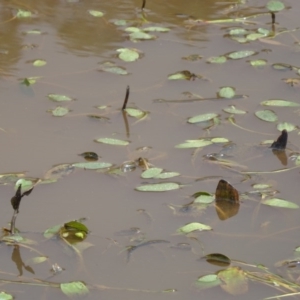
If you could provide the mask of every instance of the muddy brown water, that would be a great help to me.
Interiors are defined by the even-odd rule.
[[[282,99],[299,102],[299,87],[288,86],[281,79],[297,76],[294,71],[276,71],[270,66],[274,63],[286,63],[299,67],[299,32],[286,33],[273,38],[241,44],[225,36],[230,28],[241,27],[251,30],[261,27],[271,29],[270,15],[261,16],[253,20],[254,24],[209,24],[187,28],[183,22],[189,17],[210,20],[227,18],[236,11],[248,15],[263,11],[267,1],[248,0],[244,5],[233,1],[147,1],[145,13],[148,22],[142,26],[163,26],[172,29],[167,33],[154,33],[158,39],[133,43],[122,26],[116,26],[111,22],[118,19],[139,20],[141,1],[60,1],[0,1],[1,43],[0,50],[1,90],[0,113],[1,166],[0,173],[20,172],[27,171],[26,176],[40,178],[55,164],[84,161],[78,154],[87,151],[97,152],[103,160],[117,165],[140,156],[147,157],[152,164],[170,171],[180,172],[181,176],[170,180],[184,184],[181,189],[163,193],[141,193],[133,189],[148,180],[140,179],[141,169],[116,177],[93,171],[78,170],[54,183],[37,186],[29,197],[22,200],[17,226],[24,235],[38,242],[34,247],[65,269],[62,273],[52,278],[53,282],[83,281],[98,288],[91,289],[88,299],[108,299],[121,297],[125,299],[171,299],[195,298],[229,299],[233,297],[218,287],[200,291],[194,286],[198,277],[221,269],[198,259],[203,255],[216,252],[249,263],[261,263],[272,269],[277,261],[292,257],[294,249],[299,245],[299,210],[280,209],[259,205],[259,201],[243,201],[237,216],[220,222],[212,205],[202,214],[174,214],[168,205],[182,205],[191,201],[190,195],[200,190],[213,193],[220,178],[230,181],[241,193],[249,191],[254,183],[267,182],[280,192],[277,196],[299,204],[299,168],[283,173],[254,175],[246,181],[244,176],[202,159],[202,155],[220,151],[223,147],[215,145],[204,148],[194,157],[192,149],[176,149],[174,146],[187,140],[202,137],[226,137],[239,147],[232,159],[246,166],[247,171],[269,171],[295,166],[290,158],[286,167],[265,147],[257,147],[262,140],[278,138],[277,123],[269,123],[256,119],[254,112],[263,108],[259,102],[270,99]],[[95,246],[83,252],[84,269],[80,263],[78,257],[57,240],[45,241],[42,234],[46,228],[85,216],[91,233],[87,240]],[[1,278],[12,280],[47,279],[51,265],[32,265],[35,275],[24,269],[21,277],[12,258],[13,247],[1,244],[0,266]],[[1,290],[11,293],[18,299],[66,299],[58,289],[8,283],[2,285]],[[248,95],[240,99],[222,99],[181,103],[156,103],[155,99],[187,99],[182,93],[188,91],[206,98],[214,97],[222,86],[234,86],[238,94]],[[150,113],[148,119],[138,122],[128,116],[130,133],[128,137],[120,110],[128,84],[131,89],[128,107],[137,107]],[[277,14],[277,29],[295,29],[298,25],[299,2],[285,3],[291,7]],[[133,244],[138,235],[130,236],[116,234],[133,227],[138,227],[147,240],[165,240],[171,242],[150,245],[134,250],[128,262],[125,247]],[[0,185],[1,203],[0,218],[4,227],[10,220],[12,212],[10,200],[14,193],[13,185]],[[220,113],[221,124],[207,131],[200,125],[187,124],[187,117],[210,112]],[[206,58],[246,49],[258,52],[254,57],[228,61],[224,64],[206,64]],[[175,233],[178,228],[190,222],[199,222],[211,225],[214,231],[193,234],[200,242]],[[248,291],[238,299],[260,299],[277,294],[275,290],[256,283],[250,283]],[[299,111],[294,108],[273,107],[281,122],[290,122],[299,126]],[[117,58],[116,48],[138,48],[144,55],[135,62],[124,62]],[[182,81],[167,81],[167,75],[182,70],[203,75],[208,80]],[[130,75],[124,76],[100,71],[100,63],[110,61],[126,68]],[[229,115],[221,110],[230,104],[249,113],[235,116],[236,123],[250,131],[237,128],[228,122]],[[111,137],[132,141],[126,148],[95,143],[94,138]],[[60,104],[49,100],[47,95],[52,93],[71,96],[77,100]],[[47,111],[59,105],[66,106],[72,111],[64,117],[54,117]],[[289,148],[297,152],[300,146],[298,128],[289,134]],[[253,68],[248,61],[257,58],[268,60],[264,68]],[[29,87],[20,84],[23,78],[41,76],[37,83]],[[18,9],[32,11],[33,18],[14,18]],[[24,262],[37,255],[21,247],[20,254]],[[95,19],[87,11],[91,9],[104,11],[105,17]],[[194,63],[181,58],[192,54],[198,54],[204,57]],[[89,119],[86,114],[104,114],[109,121]],[[44,59],[48,63],[42,67],[34,67],[31,62],[36,59]],[[190,243],[190,250],[177,249],[177,243]],[[135,149],[148,145],[153,149],[141,154]],[[40,30],[42,35],[26,34],[30,30]],[[111,106],[103,112],[95,107],[103,105]],[[195,180],[207,176],[220,176],[209,180]],[[161,293],[169,289],[176,289],[176,293]]]

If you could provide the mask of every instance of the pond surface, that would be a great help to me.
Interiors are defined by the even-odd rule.
[[[16,225],[22,236],[35,241],[35,245],[7,245],[1,242],[1,291],[11,294],[17,299],[67,299],[57,285],[52,287],[50,283],[84,282],[90,289],[87,299],[108,299],[121,297],[125,299],[160,299],[230,299],[239,293],[239,299],[258,299],[300,291],[300,286],[275,288],[273,283],[262,283],[249,277],[242,280],[243,289],[232,287],[226,280],[214,288],[202,289],[196,284],[199,277],[226,269],[209,263],[200,257],[212,253],[220,253],[232,259],[232,268],[238,267],[248,272],[260,270],[233,261],[254,265],[261,264],[277,274],[276,262],[298,258],[295,250],[300,244],[299,236],[300,222],[298,209],[280,208],[262,204],[264,200],[279,198],[299,205],[299,104],[299,68],[300,34],[298,28],[300,2],[287,0],[285,9],[276,13],[276,23],[272,25],[265,1],[251,0],[222,2],[213,0],[169,1],[152,0],[146,2],[145,9],[141,11],[142,1],[132,0],[91,1],[85,0],[1,1],[0,87],[2,99],[0,105],[1,174],[22,172],[27,179],[55,179],[44,175],[54,166],[67,163],[71,171],[55,176],[59,179],[53,183],[37,184],[29,196],[22,199]],[[225,220],[220,220],[213,203],[183,210],[182,206],[194,201],[192,195],[200,191],[214,194],[220,178],[230,182],[239,192],[241,201],[237,214]],[[60,239],[45,239],[43,233],[47,228],[85,217],[90,232],[84,242],[94,245],[79,255]],[[141,158],[148,159],[149,165],[181,174],[171,179],[146,179],[141,177],[144,168],[138,167],[132,172],[116,172],[123,163]],[[10,200],[14,193],[15,177],[10,184],[4,179],[0,188],[2,203],[0,214],[3,227],[8,227],[12,213]],[[115,168],[96,170],[84,170],[71,165],[85,160],[80,154],[89,150],[101,156],[98,161],[111,163]],[[180,189],[163,192],[142,192],[134,190],[145,183],[178,182]],[[202,148],[175,148],[187,140],[210,139],[215,137],[226,138],[227,142],[211,144]],[[287,149],[274,155],[269,147],[285,127],[289,134]],[[148,114],[138,120],[121,111],[127,85],[131,88],[127,107],[140,109]],[[150,31],[151,40],[135,38],[126,28],[143,29],[154,26],[170,30],[166,32]],[[198,222],[211,226],[212,230],[179,234],[178,229],[191,222]],[[135,48],[140,58],[130,62],[121,59],[116,49]],[[190,80],[169,80],[168,76],[186,70],[199,76]],[[208,113],[218,114],[211,121],[188,124],[188,118]],[[99,138],[111,138],[130,142],[126,147],[94,142]],[[273,99],[291,101],[295,106],[263,106],[260,102]],[[254,113],[266,109],[273,111],[276,118],[270,122],[259,119]],[[254,55],[237,59],[228,58],[230,52],[252,50]],[[227,98],[217,97],[221,87],[233,87],[236,95]],[[107,71],[107,62],[113,63],[129,74],[121,75]],[[52,116],[55,107],[64,107],[68,113],[62,117]],[[50,94],[71,97],[70,101],[51,101]],[[222,110],[233,106],[245,113],[232,115]],[[209,63],[210,57],[226,56],[225,63]],[[34,264],[30,258],[48,256],[46,263]],[[49,269],[56,263],[64,270],[53,276]],[[259,192],[253,185],[261,183],[269,185]],[[258,67],[251,64],[261,59],[265,64]],[[232,29],[247,30],[234,35]],[[249,35],[262,32],[261,36]]]

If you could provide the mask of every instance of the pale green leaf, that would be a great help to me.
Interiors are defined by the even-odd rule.
[[[277,115],[272,111],[270,110],[262,110],[260,111],[256,111],[255,113],[256,117],[257,117],[262,120],[264,121],[271,122],[276,122],[278,119]]]
[[[155,178],[160,179],[166,179],[176,177],[176,176],[180,176],[180,173],[176,172],[165,172],[161,173],[159,175],[155,176]]]
[[[223,87],[219,90],[218,94],[220,96],[218,97],[225,98],[229,99],[234,97],[235,95],[235,89],[231,87]]]
[[[59,232],[62,226],[61,224],[53,226],[52,227],[47,229],[46,231],[45,229],[44,236],[45,238],[49,239],[57,235]]]
[[[275,207],[287,208],[292,209],[296,209],[300,207],[295,203],[281,199],[277,198],[271,198],[273,199],[269,199],[262,201],[262,205],[263,204]]]
[[[219,114],[213,113],[206,113],[208,114],[203,114],[192,117],[188,119],[188,123],[194,124],[195,123],[203,122],[211,120],[219,116],[217,115]]]
[[[175,148],[201,148],[212,144],[214,142],[202,139],[201,139],[199,140],[188,140],[184,143],[176,145]]]
[[[251,33],[247,35],[246,38],[248,41],[254,41],[263,37],[264,37],[266,36],[262,33]]]
[[[60,285],[61,291],[66,295],[70,297],[77,296],[83,296],[87,294],[88,294],[89,291],[86,285],[82,282],[78,281],[79,282],[61,283]]]
[[[59,107],[57,107],[53,110],[52,111],[52,115],[57,117],[61,117],[66,115],[69,111],[69,109],[65,107],[57,106]]]
[[[20,184],[21,186],[22,184],[21,190],[22,195],[25,192],[29,190],[34,186],[34,182],[30,180],[24,179],[26,178],[22,178],[18,180],[15,184],[15,190],[17,190]]]
[[[216,57],[211,57],[207,59],[208,64],[209,63],[212,63],[221,64],[226,62],[227,60],[228,59],[224,56],[218,56]]]
[[[44,60],[43,60],[40,59],[36,60],[33,62],[33,66],[38,67],[44,66],[48,63]]]
[[[153,31],[160,32],[166,32],[170,31],[170,29],[165,27],[152,26],[150,27],[143,28],[143,31],[150,32],[155,32]]]
[[[105,144],[112,145],[122,146],[126,146],[131,142],[124,140],[109,138],[101,138],[94,141]]]
[[[284,100],[278,99],[280,100],[274,99],[272,100],[267,100],[260,103],[261,105],[270,106],[287,107],[295,107],[300,106],[300,104],[298,103]]]
[[[180,187],[180,186],[178,183],[168,182],[165,183],[150,184],[142,185],[141,186],[134,188],[138,191],[147,192],[162,192],[179,189]]]
[[[24,10],[20,9],[18,9],[18,11],[16,15],[17,18],[28,18],[32,16],[32,13],[29,11]]]
[[[284,129],[288,131],[289,132],[290,132],[296,129],[296,126],[293,124],[286,122],[281,122],[283,123],[279,123],[277,126],[277,129],[280,131],[284,130]]]
[[[156,38],[156,36],[152,35],[142,31],[136,31],[138,32],[133,32],[129,34],[130,39],[134,41],[135,40],[151,40]]]
[[[146,179],[153,178],[159,175],[163,170],[162,168],[156,168],[152,167],[154,168],[150,168],[144,171],[141,175],[142,178]]]
[[[231,29],[229,32],[230,35],[245,35],[249,32],[245,29],[243,28],[233,28],[235,29]]]
[[[14,297],[10,294],[8,294],[3,291],[1,291],[0,294],[0,300],[13,300]]]
[[[212,230],[211,226],[196,222],[193,222],[179,228],[177,231],[177,232],[186,234],[190,233],[194,231],[203,231]]]
[[[89,14],[95,17],[103,17],[104,15],[104,13],[100,11],[94,10],[88,10]]]
[[[124,30],[127,32],[132,32],[130,33],[137,32],[141,32],[142,30],[140,28],[136,27],[128,27]]]
[[[113,73],[119,75],[127,75],[129,74],[127,70],[125,68],[118,66],[111,62],[106,62],[101,65],[101,70],[107,72]]]
[[[226,138],[220,137],[215,137],[217,138],[213,138],[212,137],[211,142],[216,143],[226,143],[230,141]]]
[[[140,55],[137,49],[129,48],[121,48],[116,50],[119,54],[118,57],[122,60],[126,62],[131,62],[136,61],[139,57]]]
[[[243,51],[238,51],[229,53],[228,56],[229,58],[234,59],[239,59],[248,57],[253,55],[257,52],[250,50],[241,50]]]
[[[80,168],[90,170],[100,169],[107,168],[111,167],[113,165],[110,163],[105,162],[101,162],[93,161],[95,162],[91,162],[75,163],[71,165],[77,168]]]
[[[282,10],[286,7],[285,6],[281,1],[277,0],[272,0],[268,2],[266,6],[267,9],[272,12],[277,12]]]
[[[44,256],[38,256],[40,257],[35,257],[27,260],[25,264],[28,265],[30,265],[42,263],[48,260],[48,257]],[[1,297],[0,299],[1,300]]]
[[[146,112],[139,109],[133,108],[126,108],[125,110],[129,116],[139,119],[143,118],[147,113]]]
[[[74,100],[68,96],[64,95],[56,94],[48,94],[48,98],[51,100],[59,102],[64,101],[69,101]]]
[[[261,67],[266,65],[267,63],[267,61],[263,59],[259,59],[257,60],[251,60],[250,63],[253,67]]]
[[[246,111],[237,109],[236,107],[232,105],[233,106],[230,106],[226,108],[223,109],[223,111],[224,111],[231,114],[244,114],[248,113]]]
[[[269,184],[265,184],[261,183],[262,184],[255,184],[251,186],[255,189],[267,189],[273,187]]]
[[[199,277],[196,283],[197,288],[204,289],[211,288],[219,285],[223,283],[221,281],[216,274],[209,274],[207,275],[206,275]]]
[[[196,198],[195,199],[193,203],[209,204],[213,202],[215,200],[215,196],[211,194],[202,194],[200,195]]]

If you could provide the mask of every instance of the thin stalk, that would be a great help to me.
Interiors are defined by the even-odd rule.
[[[130,88],[131,87],[127,86],[126,93],[124,101],[122,108],[122,110],[125,110],[127,105],[128,100],[129,98]]]

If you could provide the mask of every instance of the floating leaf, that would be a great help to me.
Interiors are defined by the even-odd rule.
[[[107,72],[113,73],[119,75],[127,75],[129,74],[127,70],[124,68],[116,65],[116,64],[110,62],[106,62],[101,65],[101,70]]]
[[[221,281],[216,274],[209,274],[207,275],[206,275],[199,277],[196,283],[197,287],[201,287],[199,288],[203,289],[209,288],[220,285],[222,283]]]
[[[129,48],[122,48],[115,50],[120,53],[118,56],[120,59],[126,62],[131,62],[136,61],[139,57],[140,55],[137,49]]]
[[[79,282],[61,283],[60,285],[61,291],[66,295],[70,297],[75,296],[82,296],[88,294],[89,291],[86,285],[82,282],[78,281]]]
[[[142,32],[142,30],[140,28],[136,27],[128,27],[124,30],[127,32],[132,32],[130,33],[137,32]]]
[[[198,139],[200,140],[188,140],[184,143],[176,145],[175,148],[201,148],[212,144],[214,142],[202,139]]]
[[[131,142],[124,140],[109,138],[101,138],[94,141],[105,144],[112,145],[122,146],[126,146]]]
[[[299,104],[295,102],[288,101],[279,99],[280,100],[275,100],[275,99],[273,100],[267,100],[260,103],[262,105],[268,106],[285,107],[295,107],[300,106],[300,104]]]
[[[4,293],[6,292],[1,291],[0,294],[0,300],[13,300],[14,297],[10,294]]]
[[[179,183],[167,182],[166,183],[148,184],[140,186],[135,188],[135,190],[139,191],[148,192],[162,192],[179,189],[180,187]]]
[[[95,17],[103,17],[104,15],[104,13],[100,11],[94,10],[88,10],[89,14]]]
[[[216,143],[227,143],[230,141],[226,138],[220,137],[215,137],[217,138],[213,138],[212,137],[211,142]]]
[[[241,50],[243,51],[238,51],[229,53],[227,56],[232,59],[239,59],[248,57],[253,55],[257,52],[250,50]]]
[[[281,1],[276,0],[272,0],[268,2],[266,6],[267,9],[272,12],[277,12],[282,10],[286,7],[285,6]]]
[[[214,253],[204,256],[204,257],[208,263],[219,266],[229,266],[231,263],[231,259],[226,256],[222,254],[218,253]]]
[[[228,269],[222,270],[217,273],[218,277],[223,283],[221,286],[224,290],[230,294],[234,295],[238,295],[246,293],[248,289],[248,281],[246,275],[243,270],[242,270],[238,267],[229,267]]]
[[[38,67],[40,67],[45,65],[48,63],[44,60],[38,59],[39,60],[35,60],[33,63],[33,66]]]
[[[196,194],[196,197],[194,201],[192,202],[195,203],[208,204],[212,203],[215,199],[214,195],[211,194],[206,192],[199,192],[194,195],[195,196]]]
[[[265,34],[263,35],[268,36],[270,34],[270,30],[263,28],[259,28],[256,30],[260,33]]]
[[[179,228],[177,231],[177,232],[186,234],[190,233],[194,231],[203,231],[212,230],[212,228],[208,225],[206,225],[201,223],[195,222],[193,222]]]
[[[125,110],[129,116],[134,117],[138,119],[140,119],[146,116],[147,114],[148,113],[139,109],[131,108],[126,108]]]
[[[276,122],[278,119],[277,115],[272,111],[270,110],[262,110],[260,111],[256,111],[255,113],[256,117],[257,117],[262,120],[264,121],[271,122]]]
[[[241,110],[237,109],[236,107],[232,105],[233,106],[230,106],[226,108],[223,109],[223,111],[224,111],[231,114],[245,114],[248,112]]]
[[[26,265],[38,264],[44,262],[48,260],[48,257],[44,256],[39,256],[41,257],[36,257],[29,259],[26,261]],[[0,299],[1,300],[1,296]]]
[[[224,56],[218,56],[216,57],[211,57],[207,59],[207,62],[210,63],[214,63],[218,64],[225,63],[227,60],[228,59]]]
[[[81,163],[75,163],[71,165],[77,168],[80,168],[90,170],[100,169],[107,168],[111,167],[112,165],[111,163],[101,162],[85,162]]]
[[[233,28],[235,29],[231,29],[229,32],[230,35],[244,35],[248,33],[248,31],[246,29],[242,28]]]
[[[18,11],[16,15],[17,18],[28,18],[32,16],[32,13],[29,11],[24,10],[20,9],[18,9]]]
[[[169,75],[168,78],[170,80],[191,80],[197,77],[197,76],[189,71],[185,70],[183,71],[177,72]]]
[[[138,32],[133,32],[129,35],[130,39],[134,41],[137,40],[151,40],[156,38],[156,36],[146,33],[142,31],[136,31]]]
[[[265,34],[261,33],[251,33],[247,35],[246,38],[248,41],[254,41],[263,37],[265,37]]]
[[[229,99],[234,97],[235,95],[235,89],[231,87],[223,87],[219,90],[218,94],[220,96],[218,97],[225,98]]]
[[[22,186],[21,191],[22,194],[27,191],[28,191],[33,188],[34,184],[34,182],[33,181],[22,178],[18,180],[15,184],[15,190],[17,190],[20,185]]]
[[[219,116],[217,115],[219,114],[213,113],[206,113],[208,114],[203,114],[192,117],[188,119],[188,123],[194,124],[195,123],[203,122],[211,120]]]
[[[296,209],[300,207],[296,204],[292,202],[277,198],[271,198],[273,199],[268,199],[261,202],[263,204],[275,207],[287,208],[292,209]]]
[[[281,70],[285,71],[287,70],[291,70],[294,68],[291,65],[283,63],[276,63],[271,66],[276,70]]]
[[[61,117],[66,115],[69,111],[69,109],[65,107],[57,106],[59,107],[57,107],[53,110],[52,111],[52,115],[57,117]]]
[[[97,161],[99,157],[97,153],[93,152],[85,152],[78,155],[81,156],[88,161]]]
[[[9,184],[14,183],[21,177],[25,176],[25,173],[3,173],[5,174],[0,174],[0,184]]]
[[[252,66],[257,67],[261,67],[266,65],[267,63],[267,61],[262,59],[257,59],[259,60],[251,60],[250,63]]]
[[[155,177],[155,178],[160,179],[166,179],[175,177],[180,175],[180,173],[176,172],[163,172],[165,173],[161,173],[156,176]]]
[[[296,129],[296,126],[293,124],[286,122],[281,122],[283,123],[279,123],[277,126],[277,128],[279,131],[286,130],[288,132],[290,132]]]
[[[272,187],[270,184],[266,184],[260,183],[262,184],[254,184],[251,186],[255,189],[268,189]]]
[[[143,178],[146,179],[153,178],[159,175],[163,170],[162,168],[150,168],[146,170],[141,174],[142,179]]]
[[[170,31],[170,29],[165,27],[161,27],[154,26],[150,27],[143,28],[143,31],[150,32],[156,31],[159,32],[166,32]]]
[[[59,102],[64,101],[69,101],[74,100],[68,96],[64,95],[56,94],[50,94],[49,93],[48,98],[51,100]]]

